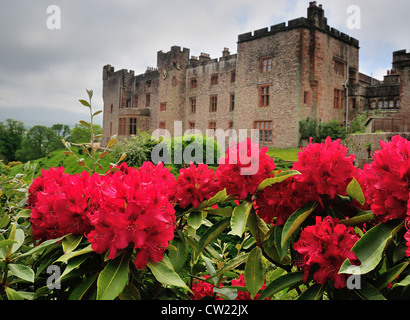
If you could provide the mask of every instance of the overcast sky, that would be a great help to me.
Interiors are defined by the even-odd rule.
[[[93,102],[95,110],[102,109],[102,67],[109,63],[116,69],[132,69],[137,74],[144,73],[147,67],[156,67],[157,50],[167,51],[174,45],[189,48],[191,55],[198,56],[202,52],[209,53],[212,58],[219,58],[224,47],[228,47],[233,54],[237,52],[237,36],[241,34],[307,15],[309,1],[301,0],[145,0],[52,0],[0,0],[0,121],[10,118],[22,121],[28,126],[39,124],[50,126],[55,123],[64,123],[72,126],[80,120],[88,120],[87,110],[77,100],[86,97],[86,89],[94,90]],[[360,71],[380,79],[391,68],[392,52],[410,47],[410,0],[373,1],[369,0],[323,0],[317,2],[323,6],[329,25],[359,40]],[[360,29],[351,29],[346,25],[350,15],[346,10],[351,4],[360,9]],[[61,29],[48,29],[47,22],[58,22],[52,19],[54,12],[47,13],[47,9],[51,4],[60,7]],[[102,124],[102,114],[96,121]]]

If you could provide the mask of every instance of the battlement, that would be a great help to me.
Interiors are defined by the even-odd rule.
[[[267,27],[250,32],[238,35],[238,43],[250,41],[273,35],[280,32],[284,32],[299,28],[318,29],[329,34],[329,35],[355,47],[359,48],[359,41],[356,39],[334,28],[330,28],[327,24],[327,20],[324,16],[324,11],[321,5],[317,6],[315,0],[309,5],[307,18],[302,17],[271,26],[270,29]]]
[[[157,65],[158,69],[162,69],[167,68],[171,66],[176,66],[174,67],[182,68],[186,67],[189,63],[189,59],[190,51],[188,48],[183,48],[182,51],[180,46],[172,46],[170,51],[166,52],[161,51],[157,52]]]
[[[105,65],[103,68],[103,80],[107,80],[111,77],[120,75],[128,77],[133,77],[134,75],[134,70],[121,69],[117,71],[115,71],[115,69],[113,66],[109,65]]]
[[[227,61],[233,59],[237,60],[237,54],[232,54],[230,53],[228,48],[224,48],[223,52],[222,53],[222,57],[218,58],[211,58],[209,54],[205,53],[201,53],[200,57],[195,56],[191,56],[190,62],[189,63],[189,67],[193,67],[202,66],[210,64],[214,64],[219,63],[223,61]]]
[[[409,53],[405,50],[401,50],[393,52],[393,69],[401,68],[406,67],[410,67],[410,53]]]

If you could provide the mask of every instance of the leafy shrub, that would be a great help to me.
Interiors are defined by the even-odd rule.
[[[112,154],[114,158],[118,158],[124,153],[128,156],[122,161],[126,161],[129,166],[139,167],[146,161],[151,161],[151,152],[153,148],[157,145],[158,141],[152,140],[150,134],[146,132],[139,132],[138,135],[133,136],[128,139],[124,138],[118,140],[112,150]]]
[[[331,120],[327,122],[321,122],[319,123],[315,120],[308,117],[307,119],[300,121],[299,125],[300,139],[303,140],[308,140],[312,137],[313,142],[319,142],[324,141],[327,137],[331,137],[333,139],[345,139],[347,135],[345,128],[343,128],[337,120]]]

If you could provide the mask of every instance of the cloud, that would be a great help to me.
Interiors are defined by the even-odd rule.
[[[79,120],[88,116],[79,106],[78,99],[86,97],[85,89],[93,89],[95,93],[93,99],[96,109],[102,109],[102,67],[109,63],[117,69],[132,69],[137,74],[143,73],[148,66],[155,67],[157,51],[168,51],[173,44],[189,48],[192,54],[197,56],[202,52],[209,53],[213,58],[220,57],[224,47],[228,47],[233,54],[237,49],[237,35],[307,15],[309,1],[299,0],[288,1],[282,0],[209,0],[205,2],[194,0],[122,0],[112,1],[104,0],[70,1],[56,0],[52,2],[61,8],[61,30],[48,30],[46,23],[49,16],[46,11],[51,2],[43,0],[3,0],[0,4],[0,42],[2,47],[0,63],[0,121],[10,118],[23,119],[40,124]],[[365,0],[346,1],[342,0],[324,0],[317,3],[322,3],[329,25],[360,40],[360,72],[381,76],[382,70],[391,68],[392,52],[407,48],[410,22],[406,15],[409,11],[410,3],[406,0],[375,1]],[[346,24],[348,16],[346,9],[351,4],[359,6],[361,13],[361,30],[350,30]]]

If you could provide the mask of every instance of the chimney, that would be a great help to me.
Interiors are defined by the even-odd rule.
[[[201,53],[199,57],[199,59],[201,62],[206,61],[207,61],[211,60],[210,55],[206,53]]]
[[[230,54],[229,48],[227,48],[225,47],[222,53],[223,58],[224,57],[228,57]]]
[[[327,25],[327,20],[324,15],[323,5],[322,7],[321,3],[318,7],[316,1],[314,1],[309,3],[309,6],[307,10],[307,17],[311,25],[317,27],[321,29],[326,29]]]

